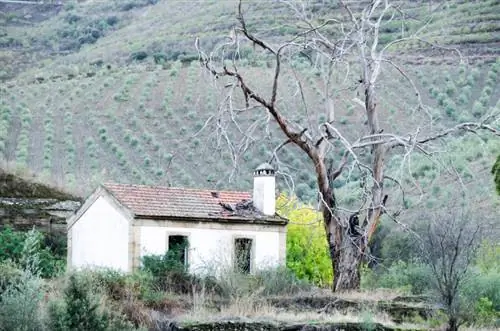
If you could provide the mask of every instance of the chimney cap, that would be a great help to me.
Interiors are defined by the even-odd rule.
[[[263,163],[257,167],[254,172],[254,176],[274,176],[275,174],[275,170],[272,165],[271,165],[268,163]]]

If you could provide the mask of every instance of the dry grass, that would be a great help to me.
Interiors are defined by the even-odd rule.
[[[219,309],[215,309],[205,306],[199,306],[192,310],[184,313],[175,317],[175,320],[180,323],[206,323],[222,321],[235,320],[243,322],[257,322],[298,324],[303,323],[313,324],[320,323],[377,323],[389,326],[397,326],[403,328],[415,328],[419,325],[409,324],[395,324],[387,313],[366,310],[362,312],[350,311],[334,311],[326,313],[319,313],[314,311],[294,312],[275,308],[264,302],[251,299],[239,298],[230,302],[227,306],[224,306]]]
[[[388,301],[393,300],[400,296],[405,294],[404,292],[393,289],[377,289],[362,291],[350,291],[344,292],[334,293],[329,289],[325,289],[315,288],[310,291],[306,292],[300,292],[292,297],[305,297],[303,296],[312,297],[310,296],[319,297],[330,297],[333,299],[340,299],[350,301],[371,302]]]

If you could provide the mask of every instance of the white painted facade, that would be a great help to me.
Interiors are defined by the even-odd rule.
[[[141,258],[147,255],[164,255],[169,247],[169,236],[178,236],[171,240],[180,240],[179,236],[186,236],[188,242],[187,263],[192,273],[209,273],[216,274],[233,267],[235,263],[237,245],[240,251],[240,260],[244,256],[244,272],[252,272],[259,269],[284,264],[286,251],[286,221],[275,217],[275,183],[274,170],[271,165],[264,163],[254,171],[253,205],[262,213],[252,218],[226,217],[221,213],[221,220],[208,214],[197,218],[187,217],[190,211],[179,217],[140,213],[147,209],[148,200],[143,201],[145,208],[139,209],[139,216],[134,215],[132,211],[119,201],[114,194],[103,186],[96,190],[76,213],[68,219],[68,266],[75,268],[92,268],[99,267],[110,268],[122,271],[131,271],[140,266]],[[152,195],[151,199],[155,199],[157,195]],[[190,199],[189,195],[182,199]],[[212,197],[215,192],[209,192]],[[162,202],[168,205],[168,201]]]
[[[240,225],[227,225],[213,226],[195,222],[191,227],[185,226],[150,226],[140,226],[140,256],[155,254],[164,254],[168,247],[168,237],[172,235],[180,235],[187,236],[189,241],[188,256],[188,263],[190,272],[198,274],[216,274],[225,270],[229,270],[234,266],[235,239],[240,238],[252,239],[251,270],[281,265],[285,264],[286,235],[283,227],[274,226]]]
[[[108,268],[128,272],[140,266],[141,258],[146,255],[156,255],[165,254],[168,248],[168,236],[188,236],[188,251],[187,260],[190,272],[200,274],[216,274],[234,266],[235,256],[235,240],[241,238],[252,239],[251,256],[251,272],[261,268],[284,265],[286,252],[286,226],[282,224],[232,223],[213,220],[167,219],[161,220],[137,219],[123,206],[103,189],[98,189],[85,203],[76,214],[68,219],[68,267],[73,268]]]
[[[104,267],[124,271],[130,270],[129,261],[129,230],[130,220],[121,212],[116,208],[110,199],[103,195],[97,197],[87,209],[79,216],[77,221],[69,229],[68,238],[71,243],[68,248],[70,266],[77,268],[83,268]]]

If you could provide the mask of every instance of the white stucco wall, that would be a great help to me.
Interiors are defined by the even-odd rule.
[[[274,229],[267,231],[255,231],[242,229],[242,226],[234,226],[239,228],[233,230],[231,225],[226,225],[224,229],[217,229],[203,228],[199,223],[195,223],[192,228],[182,227],[173,227],[141,226],[140,231],[140,252],[141,256],[152,254],[164,254],[168,248],[167,243],[167,237],[170,235],[184,235],[188,236],[189,242],[189,251],[188,255],[190,271],[194,273],[217,273],[233,266],[234,242],[234,238],[248,238],[253,239],[253,265],[255,269],[279,265],[277,264],[284,263],[284,249],[280,245],[285,239],[284,233],[281,233]]]
[[[76,268],[89,267],[105,267],[125,271],[129,271],[128,241],[129,243],[129,223],[125,216],[116,209],[105,197],[102,196],[97,199],[73,225],[70,230],[71,232],[71,266]]]

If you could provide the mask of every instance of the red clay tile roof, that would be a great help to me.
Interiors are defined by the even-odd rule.
[[[225,219],[229,220],[237,218],[241,219],[244,218],[251,219],[250,215],[241,216],[235,215],[223,207],[220,203],[229,204],[235,204],[252,198],[249,192],[207,190],[153,186],[123,184],[107,183],[102,186],[136,216],[163,217],[176,217],[199,218]],[[258,218],[271,219],[273,218],[262,215],[252,215]]]

